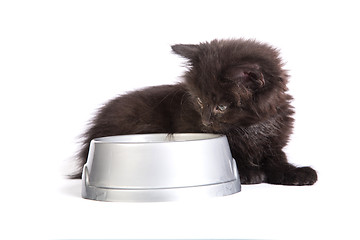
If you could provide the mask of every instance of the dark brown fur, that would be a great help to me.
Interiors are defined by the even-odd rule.
[[[277,50],[268,45],[250,40],[217,40],[196,45],[176,45],[172,46],[173,51],[187,59],[189,68],[184,77],[184,82],[179,84],[158,86],[132,92],[114,99],[101,108],[84,135],[84,145],[79,155],[79,170],[73,177],[81,178],[81,170],[86,161],[91,139],[104,136],[145,133],[175,133],[204,132],[225,134],[228,139],[233,156],[237,162],[242,184],[248,184],[265,182],[274,184],[295,185],[311,185],[317,181],[317,174],[311,167],[296,167],[288,163],[286,156],[282,149],[287,143],[293,127],[293,109],[289,102],[293,99],[287,92],[288,75],[282,68],[282,63]]]

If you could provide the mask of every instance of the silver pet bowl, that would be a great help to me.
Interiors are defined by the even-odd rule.
[[[186,134],[149,134],[127,135],[99,138],[92,140],[87,161],[83,169],[82,188],[82,194],[83,198],[105,201],[128,201],[132,202],[145,201],[167,201],[185,199],[192,199],[213,196],[224,196],[240,192],[240,181],[235,161],[232,157],[226,136],[214,134],[194,133]]]

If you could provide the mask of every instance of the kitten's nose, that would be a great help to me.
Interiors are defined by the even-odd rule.
[[[203,119],[202,124],[207,127],[211,125],[211,122],[208,120],[204,120]]]
[[[212,123],[211,119],[210,121],[210,116],[209,118],[203,118],[202,120],[202,124],[207,127],[211,125]]]
[[[212,123],[211,118],[212,114],[210,110],[204,109],[202,113],[202,124],[205,126],[210,126]]]

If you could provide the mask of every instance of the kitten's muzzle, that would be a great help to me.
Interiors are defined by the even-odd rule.
[[[212,125],[212,120],[211,122],[209,118],[208,120],[202,120],[202,124],[206,127],[208,127]]]
[[[212,113],[210,109],[203,109],[201,116],[202,124],[207,127],[208,126],[212,125],[213,121],[212,120]]]

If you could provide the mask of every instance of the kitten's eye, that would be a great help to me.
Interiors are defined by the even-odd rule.
[[[216,107],[216,110],[223,112],[224,111],[228,108],[227,107],[226,105],[221,105],[223,104],[219,105]]]
[[[203,104],[200,98],[198,96],[197,98],[197,102],[201,108],[203,108]]]

